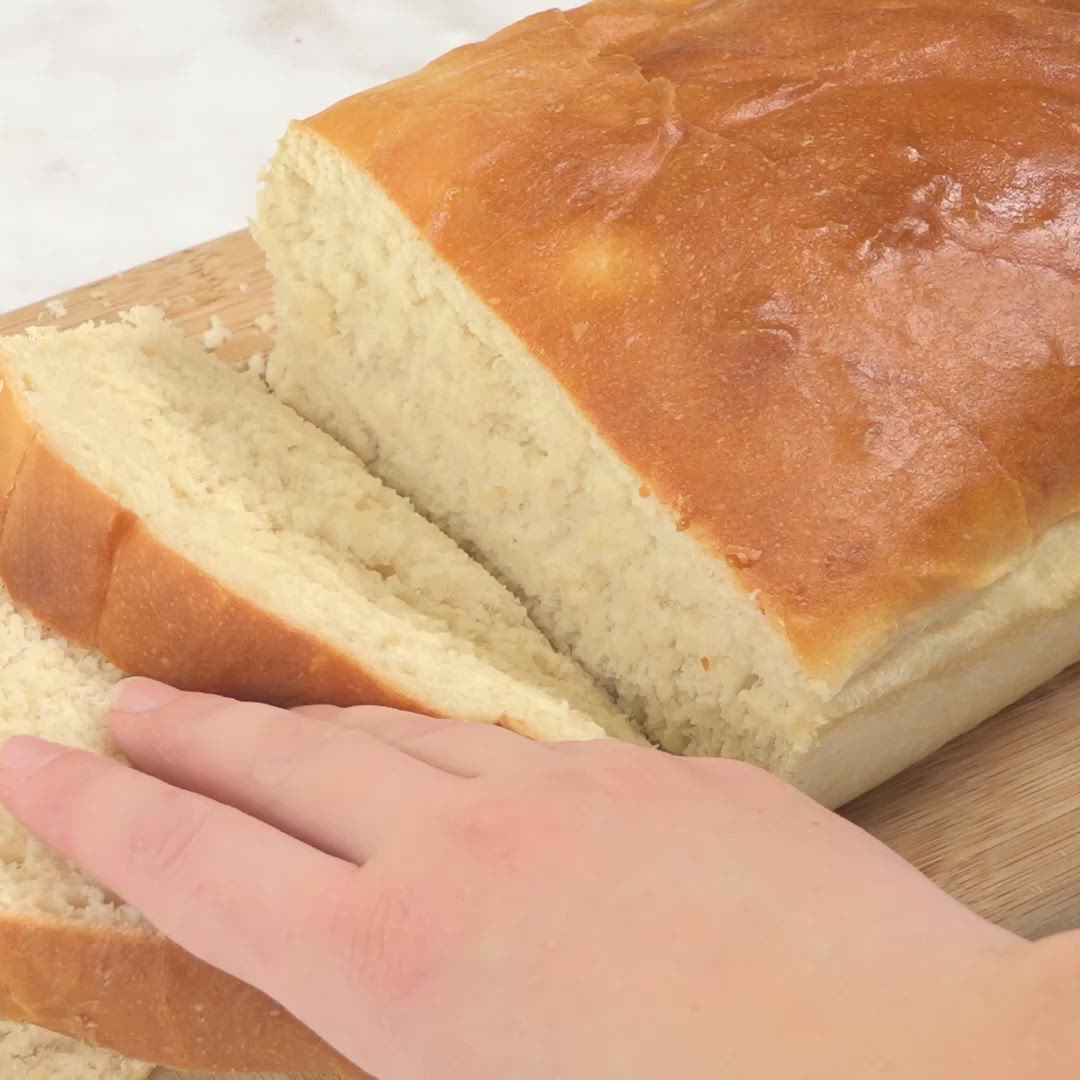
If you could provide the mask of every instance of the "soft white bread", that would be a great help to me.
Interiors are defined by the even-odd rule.
[[[107,1051],[97,1049],[34,1026],[0,1022],[0,1076],[5,1080],[145,1080],[153,1070],[152,1066],[126,1059]]]
[[[11,591],[0,594],[0,737],[25,731],[109,753],[102,721],[119,669],[195,689],[290,705],[306,702],[383,703],[463,720],[504,724],[538,739],[592,739],[609,731],[640,740],[604,694],[570,661],[553,650],[508,591],[366,470],[353,455],[273,398],[257,379],[231,372],[152,311],[142,309],[120,323],[62,332],[42,329],[0,344],[0,575]],[[0,815],[0,1013],[140,1058],[192,1069],[326,1070],[341,1060],[268,1000],[200,964],[158,936],[133,910],[108,896]],[[76,645],[40,629],[31,613]]]
[[[574,663],[553,650],[509,592],[410,506],[367,472],[355,456],[271,396],[258,380],[226,369],[151,310],[141,310],[124,323],[67,331],[36,330],[0,344],[0,575],[18,605],[73,642],[96,647],[124,672],[156,677],[175,685],[290,706],[306,702],[387,704],[460,720],[504,724],[541,739],[602,738],[604,728],[628,738],[640,737]]]
[[[747,0],[601,0],[571,13],[546,12],[396,83],[356,96],[289,130],[265,181],[256,233],[274,275],[279,336],[267,377],[280,397],[339,438],[517,591],[544,632],[578,658],[652,738],[673,752],[733,755],[766,766],[830,805],[842,803],[938,748],[1080,657],[1080,295],[1075,242],[1080,210],[1080,13],[1028,0]]]
[[[0,1015],[60,1032],[83,1043],[106,1047],[135,1059],[156,1061],[189,1069],[344,1071],[342,1060],[300,1024],[264,996],[192,958],[156,933],[143,917],[28,835],[5,810],[0,809]],[[58,638],[18,611],[0,587],[0,741],[16,734],[33,734],[89,751],[113,754],[103,722],[120,673],[98,655]],[[100,1072],[71,1074],[80,1056],[58,1041],[8,1025],[0,1040],[0,1078],[18,1080],[17,1061],[34,1065],[41,1080],[100,1075],[105,1080],[146,1075],[142,1065],[120,1066],[105,1055],[89,1059]]]

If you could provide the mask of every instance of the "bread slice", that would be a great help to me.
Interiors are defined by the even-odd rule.
[[[0,342],[0,574],[17,604],[72,641],[99,648],[120,669],[185,687],[290,706],[306,702],[386,704],[460,720],[505,724],[539,739],[592,739],[611,732],[629,739],[641,738],[581,670],[549,645],[511,594],[400,498],[367,472],[356,457],[269,395],[258,379],[227,370],[150,309],[133,312],[127,322],[62,332],[38,330]]]
[[[34,1026],[0,1022],[0,1075],[6,1080],[146,1080],[153,1070],[152,1066],[126,1059],[110,1052],[97,1049]]]
[[[187,1069],[344,1071],[341,1059],[307,1030],[263,995],[199,962],[160,936],[138,912],[107,892],[26,833],[4,809],[0,808],[0,1016],[42,1027],[137,1060],[156,1061]],[[0,741],[18,734],[33,734],[94,752],[113,754],[103,720],[121,674],[98,654],[63,641],[17,610],[7,593],[0,587]],[[63,1042],[9,1025],[0,1033],[0,1077],[18,1080],[18,1068],[33,1066],[35,1080],[98,1076],[110,1080],[146,1075],[144,1066],[119,1064],[106,1055],[89,1055],[84,1073],[72,1072],[83,1056]]]
[[[887,0],[751,0],[741,3],[597,2],[568,13],[546,12],[439,60],[418,74],[346,100],[289,129],[266,178],[256,231],[274,277],[279,335],[267,376],[278,396],[358,452],[371,467],[517,591],[547,636],[573,653],[653,739],[675,753],[736,755],[771,769],[829,805],[842,803],[936,749],[1080,658],[1080,290],[1071,246],[1080,161],[1074,74],[1080,67],[1076,15],[1029,3],[1014,20],[990,4],[897,5]]]

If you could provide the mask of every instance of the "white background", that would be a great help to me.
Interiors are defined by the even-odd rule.
[[[363,88],[409,72],[448,49],[483,36],[531,12],[558,4],[541,0],[0,0],[0,313],[243,226],[251,215],[256,178],[289,118],[305,116]]]

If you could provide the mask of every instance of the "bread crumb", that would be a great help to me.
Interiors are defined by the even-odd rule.
[[[69,312],[67,307],[63,300],[59,299],[53,299],[45,302],[44,309],[38,318],[42,318],[48,315],[55,319],[60,319],[66,317]]]
[[[705,672],[709,672],[711,668],[711,663],[709,657],[701,657],[701,666]]]
[[[91,298],[99,300],[106,298],[106,290],[102,289],[92,289],[89,294]]]
[[[241,282],[238,286],[239,290],[242,294],[248,293],[249,289],[249,285],[245,282]]]
[[[232,336],[232,332],[219,316],[215,314],[211,316],[209,329],[200,336],[204,347],[210,350],[215,350],[229,340]]]
[[[267,366],[267,359],[265,353],[260,351],[253,354],[249,359],[248,370],[261,379],[265,377]]]
[[[650,498],[652,493],[650,487],[646,484],[642,484],[639,489],[639,494],[641,498],[646,499]]]
[[[269,334],[276,326],[276,321],[273,316],[266,314],[262,314],[254,320],[255,327],[265,334]]]
[[[259,351],[232,364],[233,369],[244,374],[252,374],[261,380],[265,379],[267,364],[267,358],[264,352]]]

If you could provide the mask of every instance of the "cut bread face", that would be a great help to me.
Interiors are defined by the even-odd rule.
[[[153,1071],[153,1066],[129,1060],[107,1051],[97,1049],[34,1026],[0,1022],[0,1075],[6,1080],[145,1080]]]
[[[16,734],[36,734],[95,752],[109,752],[102,719],[120,674],[99,656],[67,645],[16,612],[9,598],[0,590],[0,742]],[[4,808],[0,808],[0,919],[90,926],[105,932],[148,934],[153,932],[135,910],[119,902],[25,832]],[[30,1025],[0,1023],[0,1075],[7,1080],[143,1080],[153,1068]]]
[[[364,167],[322,133],[292,124],[266,177],[255,231],[274,278],[278,339],[266,372],[274,393],[361,455],[371,468],[515,590],[548,637],[576,657],[652,741],[675,753],[732,756],[765,767],[829,806],[842,805],[946,744],[1080,659],[1080,563],[1075,556],[1080,517],[1069,517],[1045,531],[1013,570],[981,589],[960,592],[898,631],[889,646],[848,677],[831,683],[809,673],[730,568],[686,530],[599,435],[544,365],[435,249],[429,238]],[[363,101],[342,105],[340,132],[351,131],[350,106],[362,127]]]
[[[0,1016],[41,1027],[140,1060],[154,1060],[185,1069],[349,1072],[338,1057],[315,1036],[263,995],[198,961],[163,938],[142,915],[28,834],[4,808],[0,808]],[[76,748],[117,757],[106,731],[105,717],[122,674],[101,656],[52,634],[19,610],[0,586],[0,741],[27,733]],[[24,1075],[43,1080],[125,1080],[146,1075],[147,1067],[75,1047],[64,1040],[10,1023],[0,1030],[0,1077],[17,1080]]]
[[[278,336],[266,374],[274,393],[362,456],[372,468],[523,597],[535,622],[585,666],[651,739],[673,753],[723,754],[775,765],[811,742],[824,688],[799,670],[790,651],[727,570],[702,550],[599,438],[556,382],[454,272],[374,181],[325,140],[298,124],[291,127],[266,178],[256,233],[274,278]]]
[[[121,674],[98,654],[69,645],[18,612],[5,592],[0,588],[0,728],[0,741],[21,734],[32,734],[81,749],[114,756],[103,722]],[[36,918],[144,933],[150,932],[150,926],[131,908],[118,902],[25,832],[5,809],[0,808],[0,865],[4,874],[0,887],[0,909],[6,917]]]
[[[368,471],[355,456],[268,394],[258,379],[226,369],[151,309],[139,309],[119,323],[64,332],[38,330],[0,342],[0,573],[17,603],[66,637],[99,650],[126,672],[164,679],[178,686],[279,703],[387,704],[463,721],[504,724],[535,738],[558,740],[641,737],[575,663],[553,649],[509,591]]]

